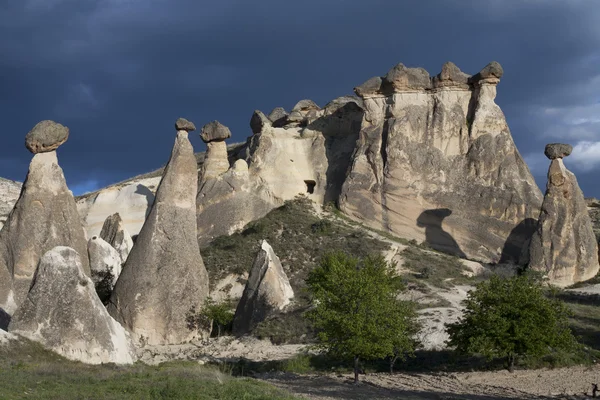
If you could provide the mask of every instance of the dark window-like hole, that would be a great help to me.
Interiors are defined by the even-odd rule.
[[[313,180],[305,180],[304,182],[306,185],[306,189],[307,193],[312,194],[314,193],[315,185],[316,187],[316,182]]]

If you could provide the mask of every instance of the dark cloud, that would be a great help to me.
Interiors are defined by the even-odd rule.
[[[594,150],[600,147],[599,95],[600,10],[583,1],[497,0],[382,1],[318,0],[289,3],[274,0],[201,2],[190,0],[26,0],[16,1],[0,0],[0,114],[3,130],[0,151],[0,176],[23,180],[30,156],[22,144],[25,133],[41,119],[54,119],[70,127],[73,135],[58,153],[70,185],[77,191],[104,185],[156,168],[167,160],[174,137],[172,124],[179,115],[189,118],[199,126],[216,118],[232,129],[234,141],[242,141],[250,134],[248,122],[254,108],[268,111],[277,106],[292,107],[299,99],[310,98],[322,105],[336,97],[350,93],[353,87],[373,76],[385,74],[397,62],[424,67],[434,75],[445,61],[452,60],[466,72],[475,73],[491,60],[498,60],[506,69],[496,99],[505,112],[518,147],[529,162],[540,184],[544,185],[546,163],[540,156],[547,141],[569,141],[582,151],[571,163],[587,195],[600,196],[595,177],[600,168]],[[200,139],[193,139],[197,150],[204,149]]]

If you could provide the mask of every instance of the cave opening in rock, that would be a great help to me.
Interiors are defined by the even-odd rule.
[[[306,192],[313,195],[316,184],[317,183],[313,180],[305,180],[304,182],[306,185]]]

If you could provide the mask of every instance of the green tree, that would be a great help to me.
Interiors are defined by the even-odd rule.
[[[494,276],[488,281],[478,284],[475,290],[470,292],[465,302],[465,311],[463,316],[458,322],[447,325],[450,338],[448,344],[463,353],[485,355],[488,359],[497,358],[505,358],[507,370],[512,372],[517,358],[524,356],[540,357],[548,354],[555,350],[569,350],[577,348],[577,342],[572,334],[568,324],[569,310],[564,303],[555,297],[553,292],[548,293],[543,284],[529,275],[525,274],[509,278]]]
[[[398,300],[398,295],[404,289],[401,280],[396,274],[393,265],[389,265],[381,256],[368,257],[362,260],[337,252],[325,256],[318,267],[311,271],[307,280],[307,284],[313,297],[315,307],[307,313],[307,317],[312,321],[317,331],[317,347],[333,355],[354,360],[355,383],[357,382],[360,360],[390,357],[390,369],[397,360],[413,353],[417,343],[412,337],[417,330],[416,314],[410,302]]]
[[[222,330],[228,327],[232,323],[234,316],[232,309],[232,305],[229,296],[225,302],[217,303],[209,296],[205,301],[204,307],[202,312],[203,316],[212,321],[213,321],[213,328],[215,324],[217,327],[217,337],[220,337]]]

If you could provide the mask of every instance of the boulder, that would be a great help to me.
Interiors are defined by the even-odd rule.
[[[126,261],[133,246],[133,241],[129,233],[125,228],[123,222],[119,213],[115,213],[108,217],[105,221],[100,232],[100,237],[117,251],[121,259],[122,265]]]
[[[250,125],[253,133],[256,134],[260,133],[264,128],[272,126],[271,120],[264,115],[261,111],[255,110],[251,118]]]
[[[275,107],[268,116],[269,120],[272,122],[273,126],[278,127],[284,126],[287,120],[288,114],[284,108],[280,107]]]
[[[530,218],[537,219],[543,197],[534,179],[514,143],[504,115],[495,101],[498,80],[481,80],[474,84],[464,86],[464,77],[453,64],[446,64],[436,83],[459,81],[457,85],[448,85],[442,90],[427,90],[429,83],[428,73],[421,69],[407,68],[401,64],[390,70],[385,79],[394,89],[375,96],[368,89],[376,84],[365,85],[356,92],[363,95],[363,108],[358,140],[339,198],[340,209],[352,218],[373,228],[390,232],[398,236],[423,242],[438,250],[479,261],[497,263],[501,258],[517,260],[533,232],[531,225],[522,223]],[[517,235],[511,236],[517,226],[522,226]],[[486,68],[490,71],[499,75],[498,68]],[[512,254],[505,254],[505,248]]]
[[[73,196],[67,187],[62,170],[58,164],[56,152],[37,153],[31,161],[27,177],[23,185],[21,195],[0,233],[0,270],[9,272],[13,282],[14,302],[10,307],[7,303],[11,295],[3,289],[0,293],[0,306],[10,313],[25,299],[40,258],[48,251],[57,246],[68,246],[74,248],[79,254],[87,254],[87,242],[84,231]],[[90,275],[89,262],[86,256],[82,261],[82,266],[85,273]]]
[[[152,345],[177,344],[205,337],[208,330],[190,323],[201,309],[209,291],[207,273],[198,247],[196,223],[197,167],[192,146],[185,131],[179,130],[170,159],[165,169],[150,213],[140,232],[114,289],[107,307],[111,315],[131,332],[136,340]]]
[[[218,121],[213,121],[203,126],[201,133],[201,137],[204,142],[207,143],[215,141],[223,141],[231,137],[231,132],[228,127],[225,126]]]
[[[289,304],[294,297],[294,293],[280,261],[269,244],[264,240],[255,259],[251,270],[241,299],[236,310],[233,322],[233,334],[242,335],[249,332],[274,311],[281,311]]]
[[[493,61],[485,66],[480,72],[473,76],[470,80],[472,82],[477,82],[481,80],[489,80],[493,82],[498,82],[502,77],[504,72],[502,67],[497,61]]]
[[[54,151],[61,145],[67,141],[69,136],[69,129],[61,124],[48,120],[39,122],[26,136],[25,143],[27,149],[31,152],[35,154]]]
[[[387,84],[390,84],[394,91],[421,90],[431,88],[431,83],[429,74],[424,68],[409,68],[400,62],[388,72],[384,79]]]
[[[568,156],[572,153],[573,149],[572,145],[556,143],[546,145],[544,154],[551,160],[557,159],[561,159]]]
[[[546,275],[552,284],[563,287],[592,278],[597,274],[600,268],[598,260],[598,246],[585,199],[574,174],[565,168],[562,157],[553,158],[549,168],[547,188],[538,222],[537,228],[531,240],[530,251],[530,268]],[[564,154],[564,151],[555,151],[557,147],[550,154]]]
[[[100,237],[94,236],[88,242],[88,254],[90,263],[91,277],[96,289],[97,294],[102,302],[106,303],[110,297],[121,271],[123,262],[119,253],[108,243]]]
[[[183,130],[189,132],[197,130],[194,124],[194,123],[184,118],[180,118],[176,121],[175,126],[176,130]]]
[[[381,94],[383,82],[382,78],[377,76],[378,77],[373,77],[368,80],[362,84],[354,88],[355,93],[359,96],[363,97],[372,96],[376,95]]]
[[[313,101],[309,99],[305,99],[300,101],[293,107],[292,112],[295,111],[301,111],[320,110],[320,107]]]
[[[468,89],[469,83],[470,75],[463,73],[453,62],[448,62],[443,65],[442,70],[437,76],[433,78],[432,83],[434,88],[449,87],[460,87]]]
[[[41,259],[34,280],[25,300],[14,314],[8,328],[10,333],[17,334],[37,342],[69,359],[91,364],[109,363],[130,364],[136,360],[135,349],[128,333],[115,320],[111,318],[95,292],[93,283],[84,271],[79,254],[72,248],[59,246],[45,253]]]

